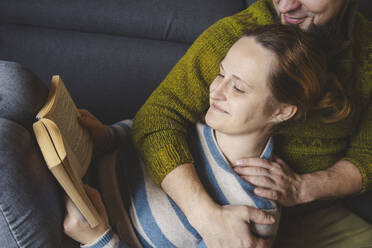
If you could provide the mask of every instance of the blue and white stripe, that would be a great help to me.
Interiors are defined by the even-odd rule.
[[[108,229],[103,235],[94,242],[91,244],[84,245],[80,245],[80,247],[85,248],[129,248],[129,246],[121,242],[120,241],[117,235],[113,233],[111,229]]]

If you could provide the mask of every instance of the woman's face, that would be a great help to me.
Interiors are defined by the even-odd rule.
[[[275,67],[277,62],[276,57],[273,53],[260,45],[251,37],[243,37],[233,45],[220,65],[220,72],[210,86],[210,105],[205,118],[208,125],[217,130],[223,133],[240,135],[260,131],[273,124],[271,113],[264,111],[267,100],[272,97],[268,85],[268,81],[270,73]]]

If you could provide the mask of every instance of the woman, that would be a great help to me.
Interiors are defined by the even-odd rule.
[[[333,122],[347,117],[350,109],[347,98],[343,94],[337,81],[328,77],[325,57],[308,36],[295,27],[279,25],[269,25],[249,31],[232,46],[220,64],[220,71],[210,86],[210,106],[205,115],[205,123],[201,122],[196,125],[189,138],[190,146],[195,148],[193,154],[196,160],[198,174],[204,186],[219,205],[226,209],[240,208],[243,216],[247,207],[253,207],[271,212],[276,218],[256,219],[251,231],[259,236],[270,237],[275,235],[279,220],[278,208],[275,202],[256,196],[254,192],[254,186],[245,181],[235,173],[233,165],[242,157],[260,157],[271,160],[272,142],[271,137],[276,129],[280,128],[280,124],[292,118],[306,118],[306,113],[314,110],[324,117],[325,122]],[[129,186],[131,194],[131,202],[129,209],[133,225],[143,246],[148,247],[195,247],[203,244],[203,234],[197,231],[200,227],[188,222],[182,212],[152,180],[141,163],[141,167],[133,168],[132,182]],[[70,213],[66,218],[65,225],[67,234],[81,243],[91,245],[103,244],[103,241],[115,237],[107,230],[108,224],[104,223],[93,231],[85,224],[75,226]],[[113,139],[111,130],[106,128],[93,116],[83,110],[81,123],[89,128],[97,144],[106,144]],[[241,223],[241,228],[232,231],[252,234],[246,228],[245,223]],[[76,212],[68,201],[67,208],[69,213]],[[274,165],[269,171],[280,171]],[[246,242],[238,239],[238,243]],[[265,241],[268,247],[270,241]]]

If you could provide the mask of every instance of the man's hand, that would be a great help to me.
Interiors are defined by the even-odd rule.
[[[95,228],[91,228],[88,222],[83,217],[78,209],[71,200],[71,199],[66,196],[65,200],[66,208],[66,214],[63,225],[65,234],[78,242],[82,244],[90,244],[94,242],[106,232],[109,228],[109,223],[106,211],[101,199],[100,195],[98,191],[86,185],[85,186],[86,191],[93,204],[96,208],[101,218],[101,222]]]
[[[239,163],[234,167],[234,171],[246,181],[256,186],[254,193],[259,196],[276,201],[283,206],[292,206],[307,202],[306,201],[303,196],[304,192],[302,189],[303,185],[303,180],[302,176],[297,174],[292,170],[289,167],[284,161],[274,156],[273,161],[257,158],[252,158],[242,159],[238,161]]]
[[[239,206],[228,205],[224,206],[221,206],[213,212],[209,211],[213,215],[209,215],[207,211],[204,213],[205,218],[200,218],[195,227],[199,232],[203,239],[207,247],[219,248],[220,247],[228,247],[237,248],[241,247],[250,248],[260,248],[271,247],[272,239],[266,239],[258,238],[252,234],[250,229],[252,222],[260,224],[272,224],[275,222],[274,218],[265,212],[252,207],[244,206]]]
[[[110,137],[108,128],[99,120],[92,114],[87,110],[83,109],[79,109],[80,116],[78,118],[79,123],[84,127],[87,128],[93,140],[95,148],[95,150],[99,152],[104,150],[105,146],[110,143]]]

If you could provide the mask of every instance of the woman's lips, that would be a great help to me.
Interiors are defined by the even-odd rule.
[[[288,16],[284,14],[283,13],[283,18],[286,23],[295,24],[299,24],[305,21],[306,17],[296,18]]]
[[[211,105],[212,109],[216,110],[216,111],[228,114],[228,112],[223,110],[223,109],[219,107],[215,104],[213,104]]]

